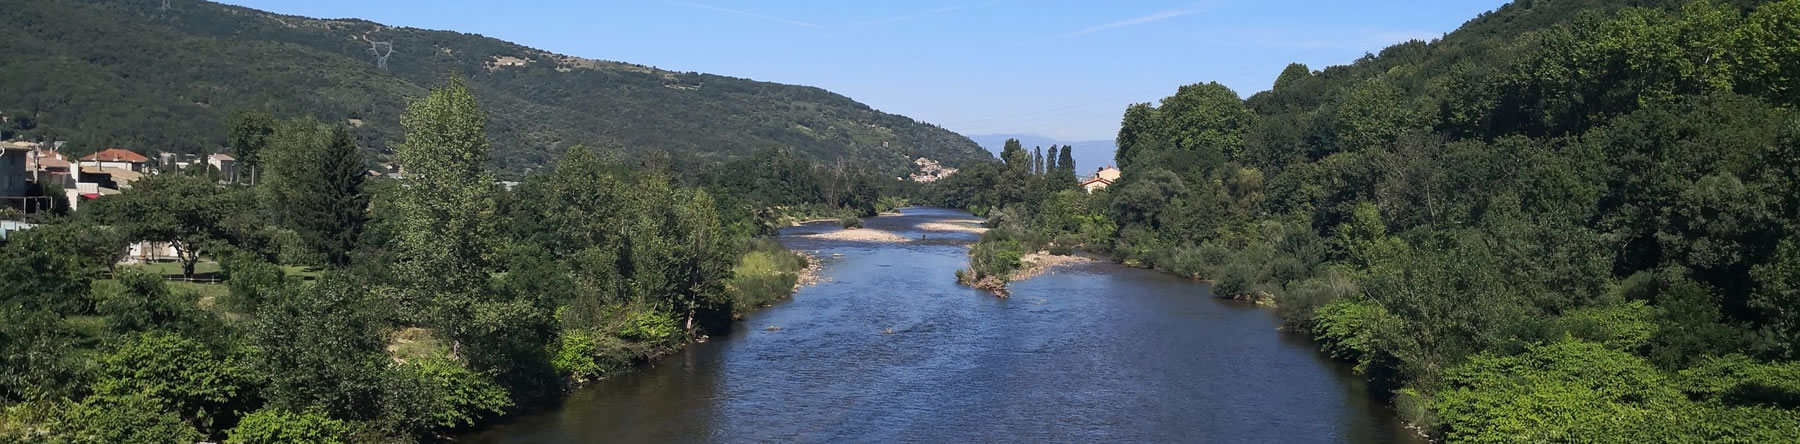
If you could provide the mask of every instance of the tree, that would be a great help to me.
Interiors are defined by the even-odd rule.
[[[1420,126],[1419,119],[1409,104],[1405,102],[1404,92],[1385,79],[1371,79],[1349,92],[1337,112],[1335,121],[1337,141],[1348,151],[1366,151],[1384,148],[1393,144],[1403,134]]]
[[[238,162],[251,172],[250,184],[256,183],[256,172],[260,166],[262,151],[268,145],[277,125],[276,119],[266,112],[240,109],[232,112],[227,118],[227,143]],[[235,182],[237,177],[230,178]]]
[[[106,317],[106,326],[111,332],[121,334],[157,330],[166,330],[182,332],[195,337],[212,337],[224,328],[212,314],[199,308],[197,304],[198,296],[190,292],[174,292],[169,289],[161,276],[139,270],[125,270],[118,274],[119,283],[124,287],[122,292],[110,296],[100,303],[97,312]]]
[[[1054,177],[1052,178],[1053,188],[1058,190],[1065,189],[1073,189],[1079,186],[1079,179],[1077,176],[1077,166],[1072,155],[1072,147],[1069,145],[1065,145],[1060,148],[1060,153],[1056,162],[1057,169],[1051,173]]]
[[[328,263],[340,267],[347,266],[353,249],[367,218],[369,196],[361,190],[365,175],[362,153],[347,128],[340,125],[322,125],[310,119],[303,119],[284,124],[274,138],[275,151],[270,159],[273,204],[271,208],[277,211],[279,222],[296,232],[308,247],[326,257]]]
[[[1307,65],[1300,63],[1290,63],[1278,76],[1273,85],[1272,90],[1286,90],[1295,86],[1295,84],[1311,76],[1311,72]]]
[[[1131,104],[1124,113],[1116,140],[1115,163],[1121,168],[1128,168],[1133,158],[1144,145],[1160,138],[1160,121],[1157,109],[1147,103]]]
[[[1045,174],[1046,168],[1046,161],[1042,146],[1034,148],[1032,163],[1032,176],[1041,176]]]
[[[193,277],[195,266],[203,255],[225,251],[232,248],[230,240],[236,235],[225,223],[235,215],[242,215],[244,202],[204,178],[177,174],[165,174],[146,177],[135,182],[128,192],[92,203],[99,219],[113,225],[130,241],[166,243],[175,249],[182,266],[184,277]]]
[[[334,418],[349,419],[370,419],[382,411],[383,386],[390,360],[382,354],[383,341],[376,318],[380,313],[363,289],[363,284],[338,271],[323,274],[312,286],[293,286],[261,306],[250,332],[251,341],[261,350],[255,363],[257,373],[268,377],[264,394],[272,407],[295,411],[319,410]]]
[[[1245,105],[1236,92],[1217,82],[1182,86],[1173,96],[1163,99],[1158,109],[1160,127],[1166,132],[1166,136],[1176,149],[1188,150],[1211,149],[1235,156],[1242,151],[1245,137],[1256,117]]]
[[[1773,261],[1755,266],[1751,272],[1758,284],[1758,290],[1749,305],[1761,311],[1766,334],[1773,337],[1773,342],[1784,348],[1781,352],[1786,359],[1800,359],[1800,243],[1792,239],[1784,239],[1779,246],[1777,256]]]
[[[467,325],[471,304],[481,298],[490,270],[489,262],[497,233],[495,226],[497,214],[493,175],[486,170],[489,146],[485,131],[486,118],[464,80],[457,78],[413,103],[402,119],[408,136],[396,154],[404,170],[403,185],[396,194],[400,215],[396,246],[400,260],[394,267],[399,282],[402,314],[431,316],[434,323],[446,327],[454,338],[462,336],[456,331]]]

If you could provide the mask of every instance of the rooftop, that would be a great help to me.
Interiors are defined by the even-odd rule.
[[[132,151],[118,148],[111,148],[79,158],[80,160],[85,161],[126,162],[133,163],[143,163],[149,160],[147,157]]]

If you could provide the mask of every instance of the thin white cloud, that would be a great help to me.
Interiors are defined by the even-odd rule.
[[[1109,23],[1093,26],[1077,31],[1059,36],[1053,39],[1066,39],[1103,31],[1128,27],[1194,14],[1201,10],[1200,4],[1187,7],[1162,11],[1147,15]]]
[[[727,8],[699,3],[672,1],[668,3],[671,3],[696,8],[760,19],[775,22],[817,29],[823,29],[827,28],[825,25],[809,22],[753,12]]]

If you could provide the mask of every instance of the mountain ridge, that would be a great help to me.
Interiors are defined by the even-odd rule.
[[[316,19],[196,0],[171,0],[166,11],[161,0],[0,0],[18,24],[0,30],[10,47],[0,69],[9,81],[0,86],[0,111],[30,121],[12,130],[22,137],[68,140],[81,152],[119,146],[145,151],[207,152],[223,144],[223,117],[233,108],[258,108],[286,117],[308,115],[355,126],[362,143],[379,157],[402,138],[397,122],[406,102],[454,75],[467,79],[488,113],[496,167],[516,173],[544,165],[575,143],[638,152],[661,150],[703,162],[734,158],[767,147],[789,147],[817,161],[843,159],[884,170],[905,171],[918,156],[954,165],[990,158],[973,141],[935,125],[884,112],[825,89],[569,56],[475,34],[385,25],[363,19]],[[389,52],[385,70],[370,49],[379,43]]]

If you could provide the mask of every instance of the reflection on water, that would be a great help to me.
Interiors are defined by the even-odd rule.
[[[791,300],[746,318],[730,335],[690,347],[649,367],[582,388],[557,409],[520,418],[467,439],[479,443],[670,442],[1390,442],[1413,440],[1380,404],[1370,401],[1357,379],[1321,357],[1307,341],[1277,332],[1278,320],[1267,310],[1210,297],[1207,286],[1158,273],[1099,263],[1063,269],[1014,285],[1011,300],[955,285],[952,272],[966,264],[966,245],[975,234],[916,230],[919,223],[969,217],[966,213],[935,209],[909,209],[906,216],[870,218],[867,227],[896,233],[916,241],[886,244],[841,242],[794,236],[837,229],[829,222],[784,230],[784,242],[794,249],[813,251],[826,262],[824,283],[803,289]]]

